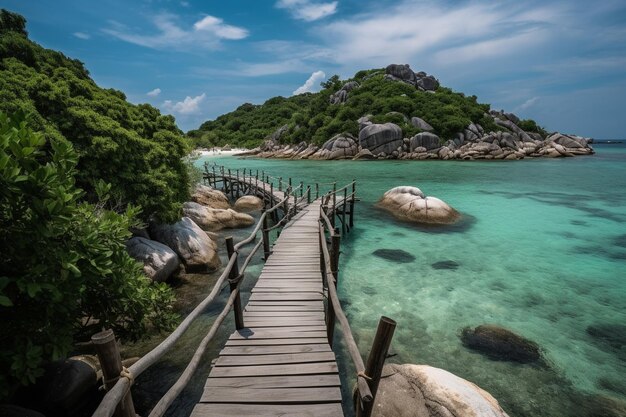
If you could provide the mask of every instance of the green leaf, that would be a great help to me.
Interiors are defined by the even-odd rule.
[[[13,304],[11,300],[6,296],[2,295],[0,295],[0,306],[5,307],[9,307],[13,306]]]

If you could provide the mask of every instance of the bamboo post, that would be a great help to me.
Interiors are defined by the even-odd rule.
[[[264,260],[267,261],[270,255],[270,247],[268,227],[267,216],[265,210],[263,210],[262,217],[263,215],[262,230],[263,244],[264,256]]]
[[[94,346],[102,368],[104,385],[107,391],[113,387],[118,380],[123,369],[120,353],[112,330],[106,330],[92,335],[91,340]],[[114,415],[116,417],[136,417],[134,406],[130,390],[117,405]]]
[[[365,373],[369,378],[368,383],[372,396],[372,401],[364,404],[362,412],[357,411],[357,416],[370,417],[375,403],[375,399],[383,368],[385,360],[387,356],[389,347],[396,327],[396,322],[388,317],[382,316],[380,319],[377,330],[370,353],[368,357],[365,369]],[[356,408],[361,408],[359,403]]]
[[[350,201],[350,211],[349,224],[351,230],[354,226],[354,210],[355,206],[356,190],[356,179],[353,179],[352,186],[352,195]]]
[[[242,310],[240,294],[238,293],[236,297],[234,302],[233,307],[235,318],[235,324],[237,330],[244,328],[243,314]],[[233,266],[229,272],[229,284],[231,293],[237,289],[238,283],[241,278],[239,271],[237,259],[236,259]],[[225,240],[228,257],[230,259],[233,255],[237,256],[235,253],[234,245],[232,236],[228,236]]]

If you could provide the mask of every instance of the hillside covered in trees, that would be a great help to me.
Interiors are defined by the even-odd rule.
[[[288,125],[287,130],[281,137],[281,144],[296,144],[304,140],[318,146],[337,134],[348,133],[356,137],[359,133],[359,117],[370,115],[369,120],[375,123],[395,123],[401,128],[405,137],[410,137],[420,132],[420,128],[411,124],[411,117],[416,116],[426,121],[434,128],[433,132],[445,140],[452,139],[471,123],[478,123],[486,130],[505,130],[495,124],[488,114],[491,106],[477,102],[477,96],[469,96],[435,84],[429,86],[430,90],[419,88],[409,82],[401,82],[388,76],[384,68],[359,71],[349,80],[341,80],[335,75],[322,84],[323,88],[319,93],[306,93],[287,98],[278,96],[270,99],[261,105],[243,104],[234,111],[202,124],[199,129],[190,131],[188,135],[198,148],[225,145],[251,147],[257,146],[281,126]],[[540,131],[535,121],[523,121],[523,130]]]
[[[122,208],[130,204],[141,207],[143,220],[154,216],[171,222],[177,218],[181,204],[188,196],[189,183],[187,169],[183,159],[188,154],[188,145],[172,116],[160,114],[159,110],[148,104],[132,105],[121,91],[101,88],[91,79],[87,70],[80,61],[66,57],[62,53],[44,48],[28,38],[24,17],[1,9],[0,14],[0,111],[10,114],[19,111],[28,114],[28,120],[33,129],[42,132],[45,138],[71,142],[79,155],[77,185],[86,191],[88,201],[96,201],[95,185],[101,180],[111,185],[111,193]]]

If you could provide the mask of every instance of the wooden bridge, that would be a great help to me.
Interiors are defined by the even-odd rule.
[[[372,349],[365,365],[354,340],[336,291],[341,237],[334,224],[337,217],[345,233],[353,227],[357,185],[354,181],[338,190],[335,183],[331,191],[320,196],[320,184],[293,186],[290,179],[283,184],[282,178],[275,179],[262,173],[233,172],[221,167],[205,167],[205,181],[235,197],[241,194],[253,194],[262,198],[266,208],[250,236],[235,245],[232,238],[225,238],[229,262],[211,292],[167,339],[128,369],[122,368],[111,331],[96,334],[93,339],[102,362],[109,362],[110,366],[103,365],[107,394],[93,417],[107,416],[134,417],[134,409],[129,388],[135,378],[167,352],[195,319],[213,300],[227,280],[231,293],[226,305],[201,343],[181,377],[153,408],[149,417],[160,417],[191,379],[209,343],[230,310],[234,311],[236,328],[215,360],[201,396],[191,415],[195,417],[240,416],[343,416],[341,386],[333,345],[335,322],[339,322],[351,358],[357,371],[354,407],[357,416],[370,416],[381,373],[396,323],[385,317],[381,318]],[[245,269],[262,245],[266,262],[244,310],[241,306],[240,289]],[[255,241],[260,231],[261,237],[239,269],[238,254],[241,247]],[[272,244],[270,233],[275,230],[280,234]]]

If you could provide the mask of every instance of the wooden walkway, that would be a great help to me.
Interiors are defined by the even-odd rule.
[[[245,328],[232,334],[215,362],[206,383],[202,397],[192,412],[192,417],[245,416],[310,416],[329,417],[342,416],[340,380],[335,356],[328,343],[324,309],[324,294],[320,264],[319,229],[320,200],[316,200],[301,211],[283,231],[275,243],[272,253],[264,267],[244,312]]]

